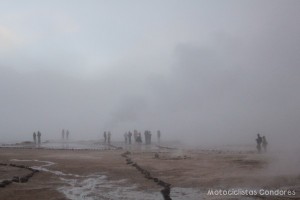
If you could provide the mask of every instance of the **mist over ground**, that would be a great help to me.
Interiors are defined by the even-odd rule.
[[[95,1],[53,1],[49,2],[33,1],[3,1],[0,10],[0,128],[1,142],[31,140],[33,131],[42,131],[42,139],[58,139],[62,129],[70,129],[71,139],[101,139],[104,130],[112,131],[112,139],[122,139],[125,131],[136,129],[143,131],[148,129],[155,133],[159,128],[163,139],[174,140],[182,139],[190,144],[252,144],[258,132],[266,136],[270,143],[285,148],[298,145],[300,138],[300,95],[298,91],[300,84],[300,46],[299,1],[151,1],[147,2],[135,1],[117,2]]]

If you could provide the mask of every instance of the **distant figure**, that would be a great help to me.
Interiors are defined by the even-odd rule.
[[[148,144],[151,144],[151,135],[152,137],[151,131],[148,131]]]
[[[107,135],[105,130],[103,137],[104,135],[104,143],[108,142],[107,141]]]
[[[129,130],[128,135],[128,140],[129,144],[131,144],[131,140],[132,134]]]
[[[62,130],[62,140],[64,140],[65,136],[65,132],[63,128]]]
[[[257,144],[257,146],[256,146],[259,154],[261,152],[261,148],[262,138],[258,132],[256,140]]]
[[[140,131],[138,134],[137,132],[137,136],[136,141],[138,143],[142,143],[142,139]]]
[[[147,134],[148,136],[148,131],[147,130],[144,132],[145,144],[147,144],[148,140]]]
[[[36,133],[34,132],[33,135],[33,139],[35,145],[36,143]]]
[[[151,144],[151,132],[147,130],[144,132],[145,138],[145,144]]]
[[[135,128],[133,135],[134,137],[134,141],[137,142],[138,132]]]
[[[38,139],[38,143],[40,146],[41,142],[41,134],[38,130],[37,135]]]
[[[160,141],[161,133],[159,129],[157,132],[157,142],[160,143]]]
[[[107,138],[108,144],[112,143],[111,142],[111,132],[109,130]]]
[[[128,141],[128,135],[126,131],[124,135],[125,143],[126,145]]]
[[[264,152],[267,152],[267,146],[268,144],[265,136],[263,136],[262,139],[262,146],[264,150]]]
[[[66,133],[66,140],[70,139],[69,138],[69,130],[67,130]]]

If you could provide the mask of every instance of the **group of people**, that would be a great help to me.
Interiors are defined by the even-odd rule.
[[[62,140],[65,140],[65,137],[67,141],[69,138],[69,130],[66,130],[66,133],[64,129],[62,129]]]
[[[131,144],[131,140],[132,134],[129,130],[128,134],[126,131],[124,134],[125,144]]]
[[[104,141],[105,145],[106,143],[110,144],[111,142],[111,132],[109,131],[108,130],[107,134],[105,130],[103,135],[104,137]]]
[[[141,133],[136,130],[134,130],[133,134],[129,131],[124,133],[125,144],[132,144],[132,134],[134,137],[134,139],[136,143],[142,143]],[[256,140],[257,145],[256,147],[259,154],[260,152],[261,154],[262,148],[264,152],[267,152],[267,147],[268,143],[265,136],[260,136],[260,134],[258,132]],[[36,144],[40,145],[41,143],[41,132],[39,131],[33,133],[33,141],[36,146]],[[151,131],[147,130],[144,132],[145,140],[145,144],[151,144],[151,135],[152,137]],[[111,133],[109,130],[107,133],[105,130],[103,135],[104,137],[104,141],[105,145],[106,143],[110,144],[111,142]],[[64,141],[65,137],[67,141],[69,138],[69,130],[66,130],[66,133],[64,129],[62,131],[62,138]],[[160,141],[161,133],[159,129],[157,132],[157,142],[160,143]]]
[[[40,145],[41,143],[41,132],[39,131],[36,132],[38,133],[34,132],[33,135],[33,142],[36,146],[36,144]],[[66,130],[66,133],[64,129],[63,128],[61,135],[62,133],[62,140],[66,140],[64,139],[68,140],[69,138],[69,130]]]
[[[136,130],[134,130],[133,133],[133,135],[131,131],[129,131],[124,133],[125,144],[132,144],[132,134],[134,138],[134,140],[137,144],[138,143],[142,143],[141,133]]]
[[[132,134],[134,138],[135,143],[142,143],[142,141],[141,132],[138,132],[136,129],[135,131],[134,129],[133,134],[132,133],[131,131],[125,132],[124,135],[125,144],[132,144]],[[151,131],[147,130],[144,133],[145,140],[145,144],[151,144],[151,135],[152,137]],[[158,129],[157,134],[157,140],[159,144],[160,141],[161,133]]]
[[[41,143],[41,134],[38,130],[36,134],[34,131],[33,136],[33,141],[36,146],[36,144],[40,145]]]
[[[261,149],[262,147],[265,153],[267,151],[267,147],[268,143],[265,136],[262,136],[262,138],[258,132],[256,140],[257,146],[256,146],[258,153],[261,153]]]
[[[136,130],[134,130],[134,139],[136,143],[142,143],[142,139],[141,132],[139,132]]]

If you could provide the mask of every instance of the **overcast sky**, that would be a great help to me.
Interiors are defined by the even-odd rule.
[[[231,1],[198,0],[176,1],[139,1],[57,0],[48,1],[30,0],[0,0],[0,131],[1,141],[18,140],[31,140],[33,131],[41,130],[44,139],[59,138],[62,128],[69,129],[73,138],[82,139],[99,139],[104,130],[111,130],[114,138],[121,138],[124,132],[134,129],[155,131],[160,128],[163,136],[176,139],[182,136],[196,143],[210,143],[224,141],[233,143],[244,142],[253,142],[257,131],[271,139],[297,138],[299,142],[300,118],[300,1],[285,0]]]

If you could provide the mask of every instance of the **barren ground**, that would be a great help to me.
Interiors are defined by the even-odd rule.
[[[0,200],[32,200],[49,199],[53,200],[74,199],[162,199],[160,192],[161,188],[153,180],[149,180],[132,166],[127,164],[125,158],[120,155],[127,150],[56,150],[34,149],[0,148],[0,163],[14,163],[36,168],[41,167],[40,172],[35,174],[27,183],[13,183],[0,189]],[[164,149],[143,151],[135,149],[130,151],[129,157],[144,169],[150,172],[152,176],[171,184],[171,199],[241,199],[241,196],[207,196],[208,189],[220,189],[243,188],[253,189],[260,188],[295,190],[297,196],[283,197],[252,196],[248,199],[295,199],[300,198],[300,174],[276,174],[268,173],[268,168],[273,159],[267,154],[258,154],[251,152],[236,152],[193,150],[180,150]],[[10,179],[15,176],[22,176],[27,170],[8,166],[0,166],[0,180]],[[155,159],[155,153],[158,153],[159,157]]]

